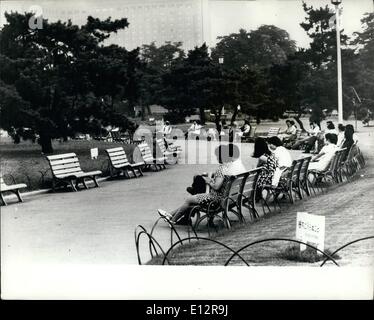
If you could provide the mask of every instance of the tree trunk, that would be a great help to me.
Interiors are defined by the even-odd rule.
[[[40,133],[39,145],[40,144],[42,148],[42,153],[46,154],[50,154],[53,153],[52,140],[52,139],[49,134],[44,133]]]
[[[295,117],[293,117],[299,125],[301,130],[303,131],[301,132],[305,132],[306,130],[304,127],[304,126],[301,120],[300,121],[301,113],[300,113]]]
[[[233,114],[231,119],[231,123],[230,123],[232,126],[235,121],[238,113],[238,108],[235,108],[235,110]]]
[[[200,114],[200,120],[202,125],[204,125],[206,121],[205,116],[205,111],[203,107],[201,107],[199,108]]]

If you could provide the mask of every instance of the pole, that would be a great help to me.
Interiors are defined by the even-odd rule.
[[[341,54],[341,49],[340,44],[341,46],[340,35],[340,28],[339,9],[339,5],[335,6],[336,23],[336,27],[337,49],[337,73],[338,95],[338,122],[343,124],[343,103],[342,84],[342,75]]]

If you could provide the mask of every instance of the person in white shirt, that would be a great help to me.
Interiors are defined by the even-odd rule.
[[[282,141],[288,141],[293,140],[296,138],[297,128],[295,125],[295,122],[292,120],[286,120],[287,129],[283,131],[282,130],[278,136]]]
[[[280,179],[283,172],[290,167],[291,167],[292,163],[292,157],[289,151],[289,150],[284,147],[282,141],[276,136],[274,136],[267,139],[267,143],[269,148],[274,155],[277,163],[277,167],[273,177],[272,184],[273,185],[278,185]]]
[[[338,127],[338,133],[337,138],[338,136],[337,144],[336,144],[339,148],[343,144],[344,136],[345,126],[343,124],[339,124]]]
[[[170,126],[170,122],[168,121],[166,121],[162,128],[161,132],[163,135],[165,137],[169,135],[170,135],[171,131],[172,131],[172,127]]]
[[[188,130],[186,134],[186,139],[189,136],[194,138],[200,136],[201,130],[202,127],[198,121],[194,121],[190,128]]]
[[[273,153],[274,154],[278,164],[278,167],[282,170],[287,169],[285,168],[291,167],[292,163],[292,157],[289,151],[289,150],[284,147],[282,141],[276,136],[274,136],[267,139],[267,143],[269,147],[269,148]]]
[[[337,136],[338,135],[329,133],[325,135],[325,141],[326,139],[325,145],[317,155],[313,157],[309,165],[308,171],[316,171],[320,172],[325,171],[328,167],[335,154],[335,152],[339,149],[336,145],[337,141]],[[309,180],[312,184],[313,183],[315,179],[315,175],[311,173],[309,176]]]
[[[315,122],[311,122],[310,124],[311,130],[307,132],[309,136],[309,137],[306,138],[298,141],[292,146],[292,149],[297,149],[303,144],[307,145],[306,146],[304,153],[309,153],[311,149],[315,146],[315,142],[317,141],[317,137],[320,132],[320,128],[318,124]]]
[[[327,121],[327,127],[325,131],[324,132],[325,134],[330,133],[332,133],[338,135],[338,131],[336,130],[335,126],[332,121]]]

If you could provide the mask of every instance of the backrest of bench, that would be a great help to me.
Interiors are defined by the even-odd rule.
[[[231,176],[228,181],[229,181],[228,184],[225,197],[229,197],[228,202],[229,205],[235,203],[233,202],[237,203],[241,190],[241,188],[246,179],[248,175],[248,172],[244,172],[244,173],[236,175],[237,176]]]
[[[166,150],[165,144],[163,139],[156,139],[158,145],[160,149],[162,154],[163,154],[167,151]]]
[[[150,148],[148,144],[146,143],[142,143],[138,145],[138,147],[142,155],[144,161],[151,160],[153,160],[154,159]]]
[[[111,136],[114,141],[116,141],[120,140],[121,136],[121,135],[120,131],[110,131]]]
[[[79,160],[75,153],[66,153],[68,154],[64,154],[49,156],[47,156],[47,160],[48,160],[51,168],[52,174],[57,178],[69,175],[69,174],[73,175],[77,173],[81,173],[83,172],[80,166]]]
[[[114,168],[118,167],[122,167],[126,165],[129,165],[129,162],[126,154],[123,148],[124,147],[118,147],[114,148],[106,149],[106,153],[107,153],[111,163]]]
[[[255,136],[255,131],[256,133],[257,126],[253,126],[255,125],[251,126],[250,130],[249,137],[252,138]]]
[[[271,127],[268,132],[268,137],[277,136],[279,132],[280,128],[272,127]]]
[[[261,167],[249,171],[246,178],[245,182],[242,186],[242,188],[241,192],[244,196],[252,201],[254,198],[257,183],[258,177],[261,171],[263,171]]]
[[[307,178],[309,165],[312,158],[313,157],[304,157],[303,160],[302,165],[300,170],[299,179],[300,181],[304,181]]]
[[[7,186],[2,176],[0,176],[0,189],[2,189],[6,187]]]
[[[302,131],[301,129],[297,129],[296,132],[296,138],[297,140],[300,139]]]
[[[299,183],[300,173],[301,173],[302,165],[304,160],[302,157],[301,159],[295,160],[294,159],[295,165],[292,174],[292,181],[297,184]]]

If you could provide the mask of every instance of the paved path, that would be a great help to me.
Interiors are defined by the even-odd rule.
[[[2,266],[10,268],[14,265],[33,263],[102,264],[136,264],[137,260],[134,241],[134,229],[139,224],[149,229],[157,217],[156,208],[172,209],[181,204],[186,196],[185,187],[190,184],[194,173],[212,170],[216,165],[195,164],[170,166],[167,170],[155,173],[147,173],[145,177],[129,180],[108,181],[102,182],[100,188],[76,193],[70,192],[63,192],[52,194],[43,194],[25,198],[25,202],[20,204],[13,204],[1,208]],[[253,144],[244,144],[242,152],[243,160],[248,170],[256,164],[249,156],[252,151]],[[161,226],[156,236],[162,244],[167,244],[169,237],[169,228]],[[372,144],[365,145],[368,131],[360,139],[365,153]],[[341,233],[350,232],[349,226]],[[296,152],[295,158],[301,156],[300,152]],[[364,194],[363,198],[367,198],[368,194]],[[366,226],[373,226],[369,222]]]
[[[98,264],[102,263],[119,264],[137,264],[137,259],[134,238],[134,230],[137,225],[142,225],[149,230],[158,216],[156,208],[173,209],[182,203],[187,194],[185,190],[187,186],[191,184],[193,174],[206,171],[211,171],[217,166],[214,164],[180,164],[168,166],[167,170],[156,172],[147,172],[144,177],[129,180],[125,179],[101,182],[99,188],[75,192],[63,192],[43,194],[26,197],[24,203],[13,203],[6,207],[1,207],[2,260],[4,265],[35,263],[79,263]],[[243,161],[248,169],[254,168],[255,162],[250,156],[254,144],[244,144],[242,153],[244,157]],[[163,243],[169,239],[169,229],[165,226],[158,229],[156,237]],[[200,155],[201,162],[206,160]],[[192,148],[191,154],[196,150]]]

